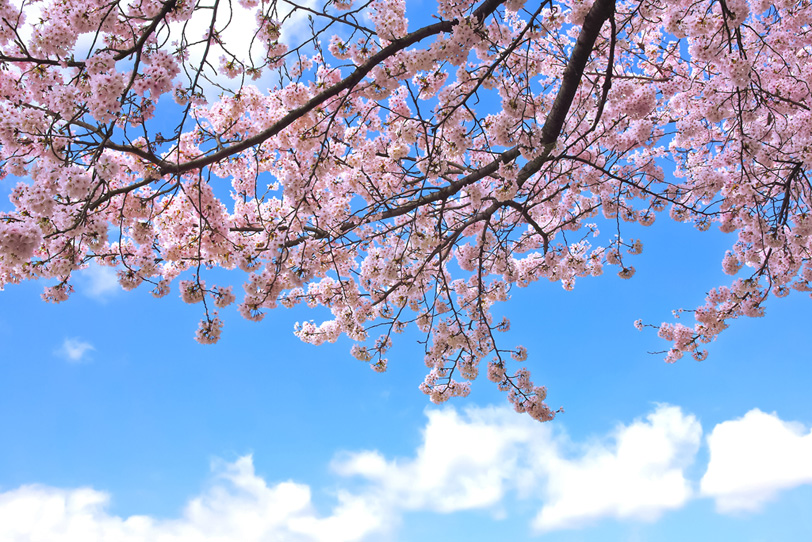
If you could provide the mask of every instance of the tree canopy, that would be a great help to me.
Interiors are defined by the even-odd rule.
[[[528,357],[525,348],[499,346],[496,334],[509,328],[509,320],[494,321],[491,309],[514,289],[546,278],[573,289],[576,278],[601,275],[605,269],[631,279],[642,243],[625,235],[628,223],[650,225],[660,216],[737,235],[721,264],[733,281],[710,291],[692,326],[670,323],[653,326],[670,345],[665,360],[706,357],[705,347],[738,316],[762,316],[765,298],[812,290],[810,183],[807,171],[812,163],[812,6],[809,1],[666,0],[439,0],[430,17],[423,6],[412,16],[404,0],[238,0],[131,0],[0,0],[0,162],[3,174],[21,178],[11,195],[12,210],[0,212],[0,286],[43,277],[52,280],[42,297],[56,303],[70,297],[72,274],[92,264],[116,267],[122,288],[149,287],[157,298],[168,294],[174,282],[185,302],[203,305],[198,341],[216,343],[223,325],[217,310],[236,302],[243,317],[260,321],[267,310],[299,304],[328,307],[331,320],[297,324],[295,334],[315,345],[344,335],[356,342],[351,354],[384,372],[393,336],[412,324],[424,334],[427,375],[421,388],[435,403],[466,394],[481,365],[518,410],[544,421],[556,415],[545,403],[546,390],[516,365]],[[244,294],[214,283],[206,273],[217,267],[245,272]]]

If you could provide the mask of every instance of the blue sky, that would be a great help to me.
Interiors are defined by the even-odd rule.
[[[513,412],[495,386],[481,377],[468,397],[437,408],[418,389],[426,370],[416,334],[401,335],[389,355],[389,370],[381,376],[350,356],[348,341],[316,347],[300,343],[292,334],[294,323],[323,315],[306,308],[273,310],[260,324],[242,320],[233,306],[221,311],[225,326],[220,343],[203,347],[192,339],[201,315],[198,307],[183,304],[176,290],[158,301],[144,288],[122,293],[109,271],[92,267],[76,276],[76,295],[61,305],[48,305],[39,298],[44,283],[13,284],[0,293],[0,541],[269,541],[466,541],[523,540],[566,541],[803,540],[812,537],[812,445],[810,300],[802,293],[768,301],[766,318],[734,321],[700,364],[687,357],[671,366],[649,352],[668,348],[650,328],[639,333],[632,323],[672,321],[672,309],[698,307],[710,288],[731,282],[721,271],[721,259],[734,239],[714,231],[702,233],[662,218],[652,228],[630,227],[625,235],[643,239],[645,252],[631,260],[638,273],[626,282],[613,274],[580,280],[572,293],[551,282],[513,290],[511,300],[496,309],[512,318],[512,331],[500,337],[503,345],[526,345],[535,382],[549,386],[548,404],[567,411],[544,425]],[[0,180],[0,210],[7,210],[12,179]],[[220,276],[239,292],[243,276],[225,273]]]
[[[766,318],[736,321],[712,346],[706,362],[685,359],[671,366],[648,352],[664,347],[652,331],[637,332],[631,322],[669,320],[671,309],[696,306],[709,288],[726,280],[719,263],[730,238],[663,221],[641,232],[647,249],[633,262],[639,273],[628,282],[611,275],[580,281],[571,293],[550,282],[515,291],[502,310],[512,318],[512,330],[503,340],[528,346],[533,376],[550,387],[549,404],[567,409],[553,423],[539,424],[506,408],[504,397],[487,381],[476,382],[471,396],[441,408],[429,405],[417,388],[425,371],[416,337],[403,336],[392,351],[389,371],[381,376],[349,356],[347,343],[315,347],[301,343],[291,334],[294,321],[319,317],[303,309],[273,311],[262,323],[250,323],[229,310],[221,343],[201,346],[192,338],[200,314],[173,295],[157,301],[145,290],[123,293],[100,271],[85,271],[77,280],[77,293],[66,303],[51,306],[38,299],[42,284],[9,285],[0,297],[0,540],[456,540],[533,539],[557,541],[594,540],[798,540],[812,534],[812,523],[805,512],[812,506],[812,418],[809,407],[809,303],[803,294],[770,301]]]

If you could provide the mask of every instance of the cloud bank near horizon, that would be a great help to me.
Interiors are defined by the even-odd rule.
[[[64,489],[41,485],[25,485],[0,494],[0,539],[46,539],[54,542],[107,540],[168,542],[193,539],[205,542],[224,540],[258,541],[278,538],[298,542],[379,540],[396,529],[405,514],[416,512],[447,514],[465,510],[505,513],[508,498],[529,501],[539,508],[529,527],[536,533],[582,528],[603,519],[651,522],[697,498],[711,498],[721,513],[756,510],[783,490],[812,482],[812,472],[807,459],[812,453],[812,433],[800,424],[781,420],[778,416],[753,409],[740,418],[716,424],[705,441],[711,456],[706,472],[698,482],[685,476],[702,444],[703,429],[696,417],[670,405],[658,405],[647,415],[597,437],[574,443],[560,425],[538,424],[503,407],[428,409],[422,442],[410,457],[388,458],[375,449],[337,453],[329,467],[335,476],[334,503],[329,513],[321,513],[313,503],[311,486],[290,480],[270,482],[256,474],[251,454],[231,462],[213,461],[210,488],[189,500],[180,517],[166,520],[143,516],[119,517],[108,512],[111,494],[88,487]]]

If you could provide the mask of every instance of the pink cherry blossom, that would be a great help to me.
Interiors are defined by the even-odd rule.
[[[493,316],[494,307],[521,288],[546,279],[573,290],[581,279],[608,273],[604,281],[633,278],[644,240],[629,237],[632,223],[649,226],[661,217],[735,235],[720,263],[733,282],[712,289],[687,323],[634,324],[654,328],[667,343],[666,361],[707,358],[709,344],[739,316],[762,317],[766,298],[812,291],[812,214],[808,181],[812,164],[812,48],[810,3],[733,0],[563,0],[559,1],[439,0],[431,13],[402,0],[333,1],[308,7],[311,26],[304,30],[298,14],[265,1],[241,0],[228,17],[193,0],[108,3],[91,0],[45,0],[36,4],[0,2],[0,174],[21,177],[0,217],[0,287],[29,279],[49,279],[43,299],[60,303],[73,293],[73,275],[93,262],[116,269],[123,289],[148,288],[159,298],[175,289],[204,314],[195,338],[202,343],[216,343],[224,329],[219,311],[236,302],[241,316],[259,322],[269,310],[303,304],[326,311],[326,319],[297,323],[294,334],[313,345],[350,338],[352,356],[383,373],[393,341],[412,324],[425,336],[426,378],[419,388],[437,403],[468,394],[481,369],[518,410],[544,422],[556,415],[522,363],[533,357],[524,347],[500,344],[510,320]],[[212,268],[229,269],[242,292],[225,283]],[[239,25],[247,45],[228,41],[230,24]]]

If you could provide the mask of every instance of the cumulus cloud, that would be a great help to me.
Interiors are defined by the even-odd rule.
[[[294,542],[347,542],[359,540],[370,532],[383,530],[384,515],[377,513],[373,503],[366,503],[362,498],[343,494],[338,495],[338,503],[330,516],[320,517],[313,510],[310,488],[306,485],[285,481],[270,486],[255,473],[251,455],[232,462],[214,465],[215,474],[211,487],[203,494],[191,500],[179,519],[157,520],[147,516],[132,516],[125,518],[108,514],[110,495],[90,488],[64,489],[31,485],[0,494],[0,540],[46,540],[50,542],[98,542],[114,540],[120,542],[216,542],[236,540],[243,542],[278,540]]]
[[[91,488],[61,489],[44,486],[25,486],[0,494],[0,540],[167,542],[193,540],[202,542],[280,540],[301,542],[382,540],[396,528],[405,513],[423,512],[447,514],[465,510],[479,510],[501,515],[510,495],[538,510],[530,525],[539,532],[580,528],[606,518],[624,521],[653,521],[697,496],[685,475],[702,443],[702,428],[695,417],[674,406],[659,405],[646,416],[583,441],[572,441],[560,424],[539,424],[504,408],[430,409],[418,449],[408,457],[387,457],[375,449],[339,453],[330,464],[337,484],[325,490],[335,498],[327,514],[318,511],[311,500],[311,486],[293,481],[270,483],[256,474],[251,455],[232,462],[216,461],[208,490],[190,500],[179,518],[157,519],[147,516],[118,517],[108,513],[110,495]],[[812,482],[812,435],[800,426],[754,409],[742,418],[717,424],[707,441],[712,456],[701,485],[701,494],[715,498],[721,510],[753,509],[781,489]]]
[[[56,353],[60,356],[71,362],[80,362],[86,360],[86,354],[95,349],[92,344],[77,338],[66,338]]]
[[[340,453],[330,464],[340,483],[334,492],[336,503],[329,515],[319,515],[312,505],[310,486],[290,481],[270,485],[255,473],[251,456],[215,465],[215,477],[208,491],[190,500],[181,518],[161,521],[145,516],[118,517],[108,514],[109,494],[88,488],[68,490],[29,485],[0,495],[0,539],[14,539],[24,533],[30,538],[61,542],[65,540],[179,541],[260,540],[276,539],[297,542],[376,540],[396,526],[404,513],[419,511],[442,513],[479,509],[497,512],[508,492],[540,504],[536,527],[542,530],[575,527],[583,520],[607,517],[651,519],[683,503],[690,493],[682,471],[690,463],[702,433],[697,421],[676,407],[660,406],[644,420],[616,428],[611,434],[578,447],[578,454],[564,454],[574,446],[562,431],[551,424],[541,425],[504,408],[471,408],[461,412],[452,408],[428,410],[422,442],[411,458],[387,458],[375,450]],[[350,491],[345,489],[351,476],[362,480]]]
[[[646,418],[618,428],[604,438],[581,445],[574,455],[565,451],[575,447],[563,433],[554,431],[551,424],[540,425],[505,409],[468,409],[463,416],[453,409],[429,411],[423,442],[413,459],[386,460],[379,452],[367,451],[349,454],[334,462],[333,469],[341,475],[359,475],[371,481],[370,492],[404,509],[446,512],[495,507],[511,489],[520,497],[540,501],[541,508],[532,525],[539,531],[578,527],[585,521],[608,517],[655,520],[665,511],[681,507],[692,495],[691,485],[683,473],[692,463],[701,441],[701,426],[694,416],[684,415],[678,407],[660,405]]]
[[[768,414],[754,408],[741,418],[717,424],[707,439],[710,453],[709,466],[701,481],[700,490],[703,495],[713,497],[720,512],[750,511],[759,509],[766,502],[774,498],[779,491],[805,484],[812,484],[812,432],[800,424],[781,420],[775,413]]]
[[[542,425],[505,408],[471,408],[461,414],[452,408],[427,411],[428,421],[423,433],[423,441],[414,458],[386,460],[378,451],[366,451],[344,454],[331,464],[334,471],[343,476],[361,476],[370,482],[370,492],[400,508],[408,510],[424,509],[447,513],[462,510],[490,507],[498,503],[509,488],[514,487],[522,470],[527,467],[527,455],[531,444],[540,444],[552,436],[550,425]],[[532,447],[543,453],[541,446]]]
[[[594,442],[585,447],[578,457],[566,457],[562,454],[551,454],[539,462],[539,468],[547,473],[548,480],[544,490],[544,503],[533,524],[539,530],[544,531],[579,526],[585,521],[603,517],[630,518],[649,521],[656,520],[665,511],[682,507],[692,496],[691,484],[685,476],[685,470],[692,464],[701,440],[702,428],[694,416],[683,414],[678,407],[661,405],[644,419],[617,428],[604,443]]]

